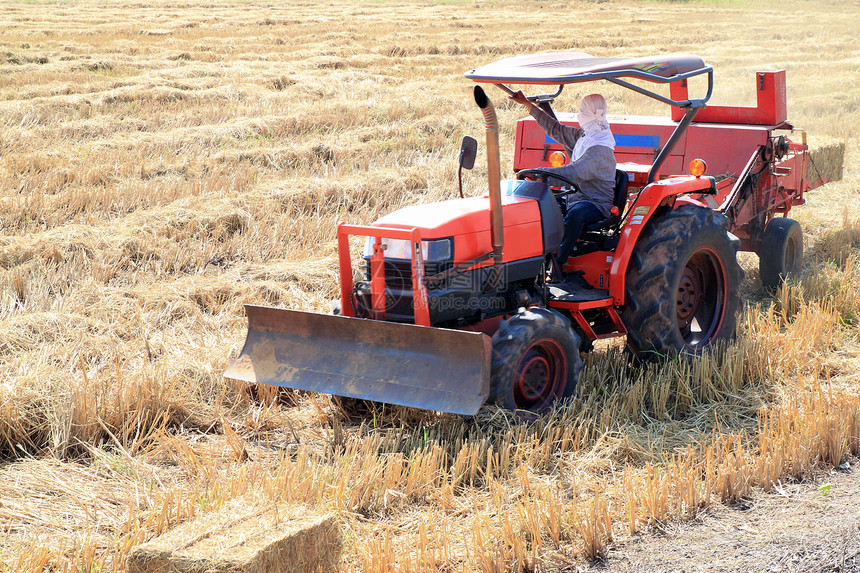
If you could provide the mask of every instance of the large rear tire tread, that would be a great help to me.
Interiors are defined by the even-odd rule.
[[[803,246],[803,238],[801,226],[796,220],[781,217],[772,219],[768,223],[762,235],[762,240],[759,255],[759,264],[760,276],[764,289],[771,291],[776,290],[784,281],[796,278],[802,266]]]
[[[621,317],[628,330],[627,346],[637,358],[646,360],[678,354],[698,354],[718,340],[732,338],[735,332],[740,301],[739,286],[744,274],[737,261],[739,240],[728,232],[728,222],[725,216],[708,208],[684,204],[676,209],[657,214],[647,223],[634,248],[625,278],[625,304]],[[682,317],[687,300],[685,286],[692,276],[698,287],[698,296],[692,297],[697,303],[689,303],[690,308],[700,309]]]
[[[518,413],[522,418],[531,419],[548,412],[557,402],[574,394],[583,363],[579,353],[580,341],[567,318],[555,311],[544,308],[531,308],[503,321],[493,338],[490,397],[487,401]],[[533,399],[523,396],[521,380],[530,360],[539,363],[541,368],[548,365],[547,383],[544,391]]]

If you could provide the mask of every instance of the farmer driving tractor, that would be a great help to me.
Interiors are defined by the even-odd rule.
[[[606,118],[607,105],[604,96],[597,94],[586,95],[580,103],[577,118],[581,128],[563,125],[555,118],[530,101],[521,91],[517,91],[510,99],[529,108],[529,112],[548,136],[561,144],[571,160],[568,165],[552,168],[541,168],[545,171],[558,174],[576,183],[579,188],[564,218],[565,233],[557,255],[559,265],[564,265],[585,227],[609,217],[613,205],[616,163],[614,152],[615,141]]]

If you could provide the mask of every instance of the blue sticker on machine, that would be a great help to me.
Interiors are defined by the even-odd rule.
[[[645,135],[621,134],[613,134],[616,142],[616,147],[637,147],[658,149],[660,145],[660,140],[659,136]]]
[[[659,136],[653,135],[616,134],[613,134],[616,143],[616,147],[634,147],[658,149],[660,146],[660,140]],[[545,135],[545,144],[559,144],[555,140],[547,135]]]

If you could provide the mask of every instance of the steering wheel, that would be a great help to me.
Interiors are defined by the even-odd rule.
[[[572,188],[573,190],[561,193],[556,193],[556,195],[565,195],[581,191],[578,186],[578,185],[570,179],[544,169],[524,169],[517,172],[516,176],[517,180],[524,180],[529,178],[529,176],[535,177],[546,184],[550,178],[556,179],[566,184]]]

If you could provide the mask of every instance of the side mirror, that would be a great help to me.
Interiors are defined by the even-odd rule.
[[[477,143],[476,139],[470,136],[465,136],[462,142],[460,154],[458,174],[459,192],[460,198],[464,198],[462,180],[462,170],[464,169],[471,170],[474,166],[477,150]]]
[[[459,164],[461,169],[471,170],[474,166],[477,150],[477,143],[476,139],[470,136],[465,136],[461,145],[460,158]]]

